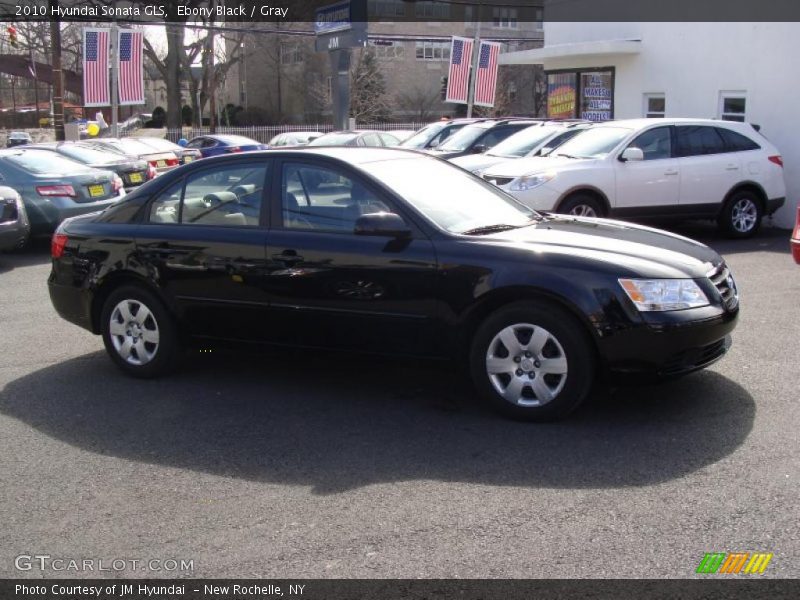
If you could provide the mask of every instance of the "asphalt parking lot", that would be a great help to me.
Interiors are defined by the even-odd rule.
[[[105,356],[100,339],[58,318],[46,291],[50,252],[45,241],[0,259],[0,577],[108,576],[104,573],[17,571],[14,565],[19,554],[43,554],[63,558],[192,560],[191,572],[147,572],[127,567],[116,576],[460,578],[692,577],[705,552],[774,552],[764,577],[800,577],[800,384],[800,268],[790,260],[787,231],[766,230],[750,241],[727,241],[703,224],[672,228],[709,244],[725,256],[737,278],[744,308],[729,356],[706,371],[663,385],[599,391],[568,421],[540,426],[506,421],[473,405],[467,386],[439,367],[372,359],[292,353],[196,355],[179,374],[155,382],[125,378]]]

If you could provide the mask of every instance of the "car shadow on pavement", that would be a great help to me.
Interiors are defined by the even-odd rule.
[[[0,413],[23,422],[42,433],[92,453],[247,480],[310,486],[318,493],[327,495],[375,483],[426,479],[510,486],[570,488],[611,488],[652,485],[685,475],[730,455],[749,436],[755,416],[755,401],[745,389],[718,373],[706,371],[661,385],[622,388],[613,393],[599,393],[567,421],[547,424],[516,423],[481,410],[471,399],[470,389],[445,367],[319,353],[200,355],[178,374],[157,380],[135,380],[120,373],[101,352],[49,366],[10,382],[0,392]]]

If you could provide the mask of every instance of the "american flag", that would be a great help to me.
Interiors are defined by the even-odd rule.
[[[134,31],[119,31],[118,42],[118,70],[119,104],[124,105],[145,104],[143,84],[142,59],[142,32]]]
[[[83,94],[84,106],[110,106],[109,81],[109,34],[108,29],[84,29],[83,56]]]
[[[495,42],[481,42],[475,91],[474,104],[482,106],[494,106],[495,100],[497,76],[498,64],[498,57],[500,49],[500,44]]]
[[[454,36],[452,39],[449,72],[447,85],[446,102],[459,103],[467,103],[469,83],[470,64],[472,60],[473,40]]]

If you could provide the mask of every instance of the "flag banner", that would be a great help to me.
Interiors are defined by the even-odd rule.
[[[500,51],[500,44],[495,42],[480,42],[480,50],[475,88],[474,105],[493,107],[495,103],[498,64],[498,58]]]
[[[109,79],[109,29],[85,28],[83,32],[83,106],[110,106]]]
[[[117,51],[119,101],[119,105],[145,105],[143,77],[143,33],[139,31],[125,30],[118,31]]]
[[[468,97],[470,66],[472,60],[473,40],[461,37],[453,36],[451,44],[451,49],[449,71],[445,101],[453,103],[468,103]]]

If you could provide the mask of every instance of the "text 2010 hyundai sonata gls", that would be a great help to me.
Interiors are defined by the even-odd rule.
[[[607,220],[539,215],[487,182],[441,160],[409,151],[388,149],[329,148],[267,151],[220,157],[185,166],[146,184],[106,212],[67,220],[54,235],[49,290],[59,315],[101,336],[113,361],[132,376],[155,377],[175,366],[182,345],[193,340],[236,340],[321,349],[339,349],[451,359],[467,363],[478,392],[495,408],[513,417],[535,420],[565,416],[585,398],[597,376],[675,376],[708,366],[726,353],[738,313],[738,295],[731,273],[717,252],[692,240],[649,228]]]

